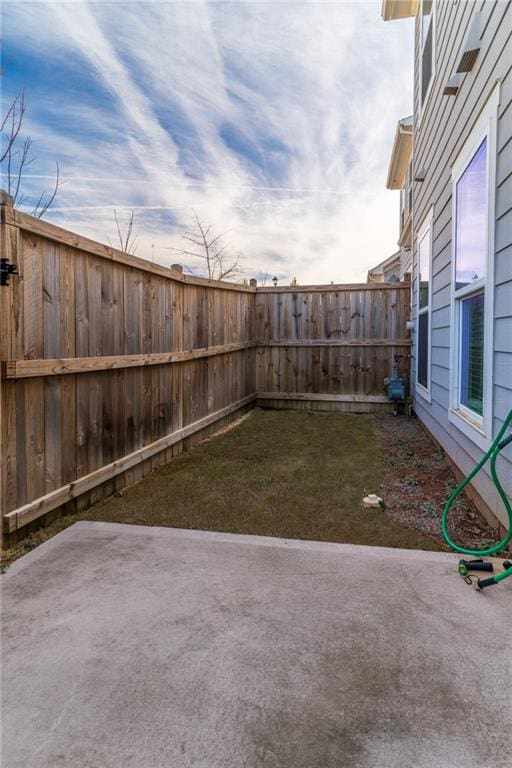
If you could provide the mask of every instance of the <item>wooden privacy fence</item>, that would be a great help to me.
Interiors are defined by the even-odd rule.
[[[407,375],[409,339],[404,338],[409,299],[409,285],[324,286],[295,289],[260,288],[195,278],[116,250],[16,211],[4,196],[1,209],[1,254],[18,268],[6,287],[0,287],[1,435],[1,501],[4,532],[9,535],[54,510],[80,510],[135,481],[182,450],[185,441],[196,440],[252,407],[257,402],[274,405],[318,400],[360,411],[388,406],[381,380],[389,374],[394,354],[403,356],[402,371]]]
[[[369,411],[391,407],[382,385],[384,378],[390,375],[395,359],[399,362],[402,375],[408,380],[410,344],[406,331],[406,322],[409,318],[410,288],[408,283],[363,285],[268,288],[258,289],[256,297],[256,337],[264,343],[258,347],[256,381],[258,400],[274,407],[298,407],[300,403],[322,409]]]
[[[2,507],[5,532],[14,531],[44,514],[63,505],[82,508],[137,479],[180,449],[184,439],[241,412],[255,400],[254,363],[254,288],[193,278],[114,250],[3,206],[2,223],[2,255],[17,265],[19,275],[10,277],[10,286],[1,288],[2,432]]]

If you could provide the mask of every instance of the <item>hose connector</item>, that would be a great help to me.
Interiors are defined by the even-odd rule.
[[[481,590],[485,588],[495,584],[498,583],[495,577],[494,576],[492,577],[484,580],[478,579],[477,584],[478,588]]]

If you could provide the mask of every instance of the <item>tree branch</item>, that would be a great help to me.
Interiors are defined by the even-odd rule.
[[[24,90],[21,90],[10,105],[8,110],[0,125],[0,134],[3,134],[8,123],[10,122],[10,127],[7,139],[7,143],[5,148],[0,156],[0,163],[6,159],[14,146],[22,126],[25,113],[25,103]]]
[[[114,210],[114,217],[117,233],[117,241],[119,250],[134,255],[137,249],[139,243],[139,239],[138,235],[134,234],[134,211],[133,208],[124,234],[117,214],[117,210]],[[111,247],[115,247],[107,235],[107,240]]]
[[[54,202],[55,198],[60,187],[63,183],[60,178],[60,173],[59,164],[56,162],[56,173],[54,187],[46,202],[44,202],[44,196],[46,193],[45,189],[40,197],[38,202],[32,211],[32,215],[37,218],[42,218]]]
[[[24,90],[21,90],[11,103],[0,123],[0,134],[5,143],[0,154],[0,163],[5,164],[5,174],[7,182],[7,191],[12,196],[14,205],[20,206],[26,198],[22,193],[23,179],[26,168],[35,160],[30,157],[32,145],[31,137],[27,137],[21,142],[20,133],[22,129],[26,110]],[[31,213],[34,217],[41,218],[46,213],[53,203],[60,187],[63,183],[60,178],[59,167],[57,163],[56,179],[53,189],[45,201],[47,193],[44,189]],[[0,74],[4,74],[3,68]]]
[[[241,273],[239,263],[240,257],[229,257],[229,243],[222,243],[223,239],[230,229],[217,234],[213,230],[213,225],[205,225],[195,210],[192,211],[195,222],[194,231],[187,231],[182,235],[182,239],[194,245],[198,250],[193,251],[186,248],[171,247],[170,249],[178,254],[196,259],[204,263],[208,279],[222,279],[228,276],[234,276]]]

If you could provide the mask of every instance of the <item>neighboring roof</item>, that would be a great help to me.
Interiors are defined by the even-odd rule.
[[[393,190],[401,189],[404,184],[413,149],[413,117],[409,116],[398,121],[394,141],[388,172],[386,187]]]
[[[367,282],[380,282],[384,280],[384,273],[390,269],[396,267],[400,268],[400,251],[397,251],[374,267],[368,271],[367,278]]]
[[[412,17],[416,15],[419,4],[419,0],[383,0],[381,12],[382,18],[386,21]]]

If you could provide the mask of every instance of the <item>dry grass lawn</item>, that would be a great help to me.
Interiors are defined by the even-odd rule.
[[[384,475],[391,470],[386,467],[379,437],[378,419],[370,416],[300,411],[274,411],[257,409],[232,428],[194,447],[119,495],[98,504],[82,514],[60,518],[46,528],[38,531],[5,553],[8,562],[79,519],[162,526],[395,547],[434,549],[444,548],[439,539],[396,521],[382,509],[365,509],[361,499],[370,492],[379,492]]]

